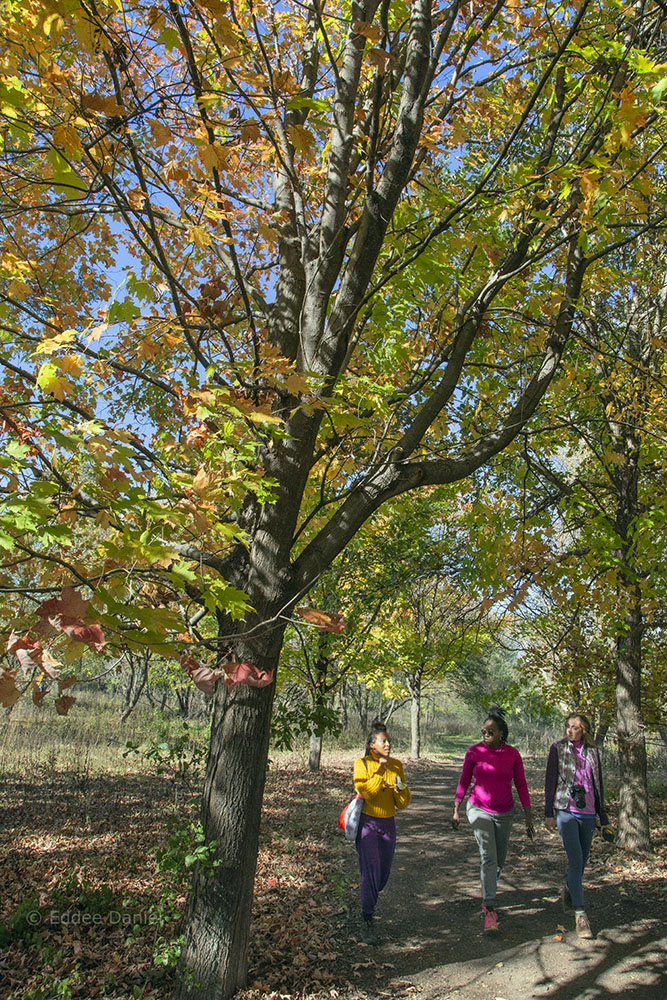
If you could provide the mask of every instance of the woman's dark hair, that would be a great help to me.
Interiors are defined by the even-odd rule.
[[[569,712],[565,719],[565,725],[566,729],[572,718],[579,718],[583,732],[583,743],[587,746],[596,746],[595,742],[593,738],[591,723],[588,717],[584,714],[578,711]]]
[[[381,733],[387,734],[387,726],[379,720],[375,720],[372,724],[366,741],[365,756],[369,756],[371,752],[371,745],[374,741],[376,736]]]
[[[500,729],[503,743],[508,739],[508,727],[505,718],[505,713],[503,709],[493,703],[489,708],[485,722],[490,721],[495,722]]]

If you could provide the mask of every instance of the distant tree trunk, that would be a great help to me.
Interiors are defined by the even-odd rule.
[[[326,705],[327,689],[327,675],[329,663],[329,658],[324,654],[325,644],[327,636],[323,635],[321,639],[322,651],[314,665],[315,677],[315,685],[311,692],[313,715],[310,737],[308,767],[309,771],[317,772],[320,768],[323,739],[323,713]]]
[[[309,771],[316,772],[320,770],[323,739],[322,734],[318,732],[316,723],[313,724],[310,735],[308,766]]]
[[[169,688],[161,687],[157,688],[157,695],[151,686],[147,684],[145,690],[146,697],[152,706],[158,708],[160,712],[164,712],[170,692]]]
[[[146,649],[137,654],[130,652],[128,654],[130,676],[124,692],[125,707],[121,715],[121,721],[125,721],[134,709],[140,697],[146,686],[148,677],[148,669],[151,653]]]
[[[416,678],[409,682],[408,687],[410,694],[411,741],[411,758],[420,759],[421,747],[421,684],[420,679]]]
[[[667,747],[667,726],[662,725],[658,725],[658,732],[663,742]]]
[[[189,716],[193,690],[193,687],[188,687],[180,688],[175,688],[175,692],[179,707],[179,713],[182,717],[187,719]]]
[[[336,696],[336,709],[340,718],[342,727],[343,729],[347,729],[348,723],[348,701],[347,686],[345,682],[343,682],[338,689]]]
[[[378,712],[378,717],[382,719],[387,726],[390,723],[391,719],[396,711],[403,703],[403,701],[395,698],[393,698],[387,703],[382,703]]]
[[[369,728],[369,711],[370,691],[365,685],[356,684],[356,701],[357,713],[359,720],[362,733],[366,735]]]

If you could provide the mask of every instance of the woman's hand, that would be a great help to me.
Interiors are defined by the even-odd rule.
[[[535,834],[535,830],[533,821],[532,816],[532,812],[530,808],[524,810],[525,822],[526,833],[528,837],[532,840]]]
[[[550,832],[555,832],[557,828],[557,825],[555,817],[546,817],[545,820],[545,828]]]
[[[457,802],[454,807],[453,813],[451,821],[451,825],[454,830],[458,830],[460,825],[459,806]]]

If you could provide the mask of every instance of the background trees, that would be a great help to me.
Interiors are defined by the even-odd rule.
[[[418,488],[463,480],[509,444],[529,421],[557,372],[583,294],[600,282],[605,256],[662,221],[646,207],[646,172],[662,153],[661,8],[582,2],[551,6],[356,2],[328,7],[313,3],[70,3],[16,2],[9,11],[2,76],[4,253],[1,268],[5,431],[2,586],[12,591],[22,559],[37,567],[30,591],[33,606],[66,583],[90,597],[85,612],[112,644],[191,650],[227,675],[217,687],[203,813],[206,838],[217,843],[218,868],[195,876],[186,937],[183,995],[225,997],[242,984],[275,672],[291,613],[368,518],[387,500]],[[77,557],[79,532],[94,522],[101,533],[92,560]],[[26,631],[33,621],[29,606],[19,624]]]

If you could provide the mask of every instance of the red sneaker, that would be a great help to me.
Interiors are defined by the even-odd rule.
[[[484,931],[493,933],[498,932],[498,919],[497,912],[492,908],[488,908],[486,904],[482,904],[482,908],[484,915]]]

